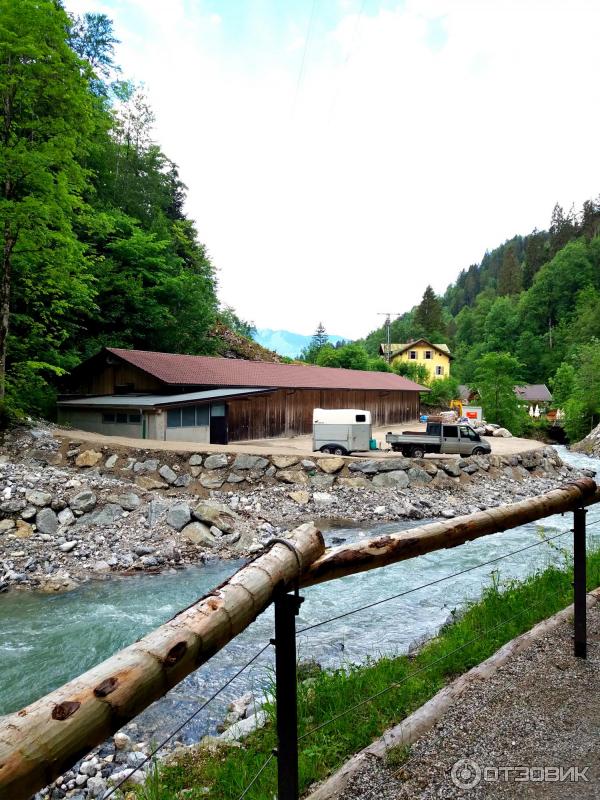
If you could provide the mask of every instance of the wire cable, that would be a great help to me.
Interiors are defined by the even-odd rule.
[[[299,742],[325,727],[392,690],[398,688],[413,677],[426,671],[455,653],[480,640],[493,631],[507,624],[531,609],[536,606],[540,605],[540,603],[535,603],[522,609],[514,615],[487,629],[480,635],[466,642],[430,663],[418,669],[413,671],[401,680],[391,684],[387,687],[348,708],[326,721],[316,726],[302,735],[298,739]]]
[[[442,577],[433,581],[418,586],[402,592],[340,614],[330,618],[302,628],[297,631],[298,634],[306,632],[318,627],[343,618],[358,612],[363,611],[392,600],[397,599],[412,593],[432,586],[482,567],[490,565],[510,556],[518,554],[530,549],[552,541],[571,532],[565,531],[551,537],[547,537],[539,541],[489,560]]]
[[[292,120],[294,117],[298,99],[304,75],[306,57],[311,36],[317,0],[313,0],[307,33],[305,38],[301,64],[295,91],[292,109]]]
[[[266,768],[273,758],[273,754],[270,754],[269,756],[263,764],[239,797],[238,800],[243,800],[247,793],[254,784],[258,779],[262,773]]]
[[[267,650],[271,645],[268,643],[262,648],[217,690],[195,711],[191,714],[148,755],[139,765],[132,769],[126,778],[110,790],[109,793],[103,796],[103,800],[106,800],[125,783],[157,754],[164,746],[205,708],[226,688]]]

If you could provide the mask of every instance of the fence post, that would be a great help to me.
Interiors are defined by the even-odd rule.
[[[586,620],[586,509],[577,507],[574,511],[574,629],[574,656],[582,658],[587,658]]]
[[[304,599],[296,593],[292,595],[280,591],[275,597],[275,639],[271,640],[275,647],[277,733],[278,743],[277,751],[278,767],[278,800],[298,800],[298,757],[297,712],[296,633],[295,618]]]

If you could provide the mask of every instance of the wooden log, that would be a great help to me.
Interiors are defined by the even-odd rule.
[[[538,497],[456,518],[366,540],[350,545],[329,549],[302,574],[301,585],[305,587],[344,576],[384,566],[437,550],[458,546],[466,542],[489,534],[506,530],[555,514],[571,510],[579,504],[588,504],[599,500],[596,483],[590,478],[581,478]]]
[[[292,585],[297,579],[302,568],[324,552],[324,542],[320,533],[311,523],[296,528],[289,540],[295,546],[300,563],[291,549],[280,543],[240,570],[224,584],[143,638],[62,687],[15,713],[0,719],[0,799],[24,800],[49,783],[84,755],[204,663],[257,617],[270,602],[275,591]]]
[[[553,616],[537,624],[533,628],[504,645],[490,657],[459,677],[439,691],[436,695],[397,725],[385,732],[382,736],[350,758],[347,762],[309,795],[305,800],[338,800],[343,794],[351,779],[364,768],[368,768],[369,759],[377,758],[383,759],[391,748],[410,746],[442,719],[444,715],[475,683],[493,676],[501,666],[553,631],[573,615],[573,604]],[[587,608],[592,608],[600,599],[600,589],[595,589],[586,599]]]

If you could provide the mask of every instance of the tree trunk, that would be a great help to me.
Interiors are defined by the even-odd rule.
[[[276,544],[266,553],[240,570],[221,586],[143,638],[62,687],[19,711],[0,720],[0,797],[12,800],[24,800],[49,783],[84,755],[204,663],[251,623],[270,603],[275,591],[293,584],[304,567],[324,552],[323,537],[313,525],[305,524],[296,529],[288,541],[296,548],[297,555],[285,545]]]
[[[404,531],[362,541],[352,545],[329,549],[304,572],[301,579],[301,586],[307,586],[394,563],[437,550],[456,546],[488,534],[506,530],[555,514],[571,510],[579,503],[586,503],[595,496],[599,502],[596,483],[590,478],[582,478],[536,498],[529,498],[520,502]]]

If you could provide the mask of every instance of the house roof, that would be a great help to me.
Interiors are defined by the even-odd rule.
[[[553,397],[547,386],[544,384],[535,384],[531,385],[514,386],[515,393],[519,399],[529,403],[545,403],[552,402]]]
[[[111,348],[106,348],[105,352],[111,354],[153,376],[165,384],[176,386],[209,386],[236,387],[342,389],[422,392],[428,389],[404,377],[392,373],[364,371],[306,365],[294,365],[255,361]]]
[[[459,399],[464,402],[468,402],[473,392],[470,388],[466,385],[459,384],[458,389]]]
[[[168,406],[228,399],[233,397],[253,395],[270,390],[265,388],[239,388],[237,389],[217,389],[166,395],[137,394],[119,395],[109,395],[89,397],[83,397],[75,399],[61,399],[56,404],[62,407],[71,407],[132,408],[136,409],[145,408],[155,408]]]
[[[452,359],[453,357],[447,345],[443,343],[433,343],[424,338],[422,338],[406,343],[390,343],[389,348],[391,357],[401,354],[416,345],[423,344],[427,345],[437,350]],[[388,347],[387,343],[382,343],[380,346],[380,352],[385,355],[388,351]]]

